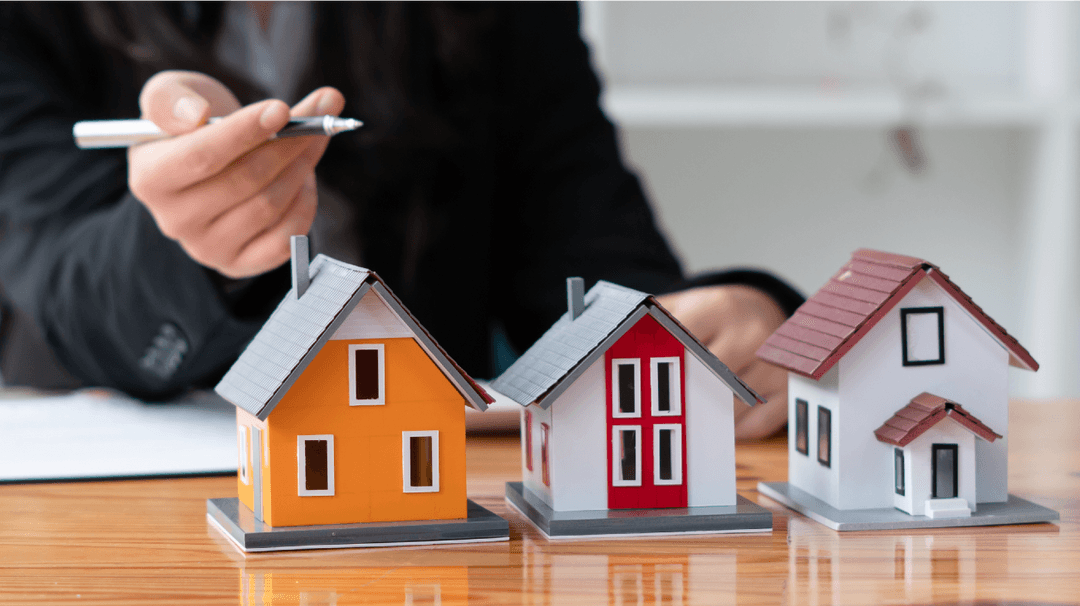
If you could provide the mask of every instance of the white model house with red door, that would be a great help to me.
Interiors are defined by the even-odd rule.
[[[491,386],[522,406],[522,483],[508,483],[507,498],[549,536],[667,532],[705,532],[771,529],[771,514],[736,495],[733,418],[734,397],[752,405],[761,400],[649,295],[601,280],[585,295],[581,278],[568,279],[568,311]],[[662,512],[653,517],[641,510]]]
[[[1007,478],[1008,434],[1008,366],[1035,371],[1039,366],[1030,354],[934,265],[917,258],[862,249],[758,349],[760,358],[789,370],[789,481],[759,485],[760,491],[838,530],[919,526],[976,525],[1017,523],[1057,519],[1056,513],[1008,494]]]

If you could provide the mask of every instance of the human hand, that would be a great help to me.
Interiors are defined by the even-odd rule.
[[[771,435],[784,426],[787,414],[787,372],[759,359],[754,354],[761,345],[786,319],[784,312],[772,298],[758,289],[741,285],[718,285],[690,289],[657,297],[658,301],[715,355],[763,398],[767,402],[750,407],[737,400],[735,404],[735,436],[737,440],[760,439]]]
[[[242,108],[233,94],[218,80],[197,72],[165,71],[154,75],[143,87],[139,100],[142,115],[174,137],[131,147],[128,151],[128,189],[146,206],[163,234],[178,243],[193,260],[232,279],[253,276],[276,268],[290,259],[290,236],[309,231],[317,209],[314,168],[328,145],[329,137],[313,136],[267,141],[294,116],[338,115],[344,107],[344,98],[338,90],[323,86],[290,109],[283,101],[268,99]],[[225,117],[214,124],[203,126],[211,115]]]

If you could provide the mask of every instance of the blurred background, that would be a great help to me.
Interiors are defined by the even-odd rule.
[[[1080,165],[1079,8],[1071,3],[945,2],[586,2],[582,5],[583,31],[606,89],[602,101],[609,116],[620,126],[624,157],[636,168],[659,213],[659,220],[691,272],[732,265],[759,266],[777,272],[808,294],[815,292],[861,246],[921,257],[937,265],[1029,350],[1042,366],[1038,373],[1013,370],[1013,395],[1031,397],[1080,397],[1080,227],[1076,170]]]

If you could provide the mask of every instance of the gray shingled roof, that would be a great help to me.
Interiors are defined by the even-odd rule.
[[[472,406],[484,410],[491,399],[442,350],[372,272],[319,254],[309,265],[310,285],[299,300],[291,289],[270,317],[215,388],[218,394],[240,408],[264,420],[327,341],[370,288],[375,287],[391,307],[413,331],[422,346]]]
[[[524,406],[534,403],[545,409],[587,368],[644,315],[651,315],[731,388],[739,398],[751,405],[762,400],[744,383],[698,341],[648,294],[601,280],[585,294],[585,310],[573,321],[567,312],[506,371],[491,383],[492,388]]]

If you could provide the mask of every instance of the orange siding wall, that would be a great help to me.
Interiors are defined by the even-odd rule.
[[[283,526],[384,521],[463,518],[466,514],[465,472],[464,399],[412,338],[331,341],[323,348],[267,419],[271,466],[264,478],[274,486],[267,503],[266,522],[273,526]],[[438,493],[402,493],[402,431],[439,430],[440,489]],[[334,434],[335,495],[299,497],[297,493],[297,435]],[[385,347],[385,405],[349,406],[348,345],[361,343],[383,343]]]

